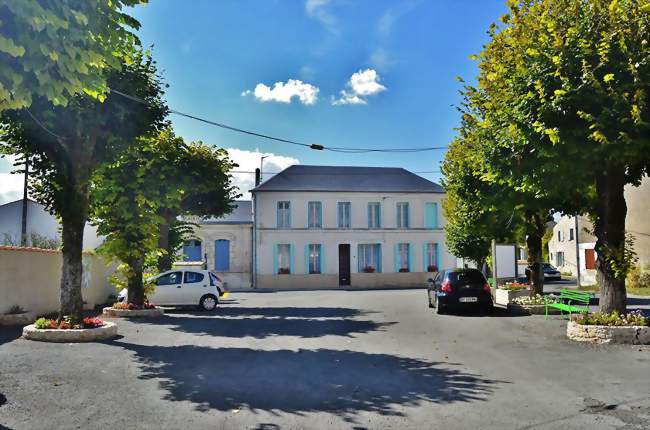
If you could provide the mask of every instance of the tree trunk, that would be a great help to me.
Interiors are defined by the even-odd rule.
[[[539,213],[531,213],[527,215],[527,231],[526,244],[528,256],[527,262],[530,273],[530,280],[531,284],[530,295],[533,296],[537,294],[542,295],[543,291],[544,279],[542,267],[542,240],[545,230],[545,216]]]
[[[612,263],[617,260],[621,266],[625,244],[625,223],[627,208],[624,196],[625,174],[624,169],[611,169],[599,175],[596,181],[596,188],[598,197],[597,204],[597,211],[594,222],[594,232],[597,239],[596,245],[597,259],[596,263],[597,277],[600,287],[600,311],[607,312],[617,311],[621,313],[626,313],[626,295],[625,282],[626,272],[619,270],[617,271]]]
[[[63,260],[60,290],[60,301],[59,322],[64,316],[68,316],[77,321],[81,321],[83,310],[83,300],[81,291],[82,277],[82,265],[83,233],[87,217],[84,212],[77,214],[67,214],[62,217],[62,256]]]
[[[129,268],[127,279],[128,296],[127,301],[137,306],[143,306],[145,298],[143,277],[144,265],[144,257],[137,257],[130,259],[126,262]]]
[[[168,211],[164,211],[160,215],[164,220],[160,226],[160,233],[158,241],[158,248],[164,251],[162,255],[158,259],[157,267],[159,272],[163,272],[171,269],[173,262],[173,250],[170,249],[170,234],[171,226],[176,216]]]

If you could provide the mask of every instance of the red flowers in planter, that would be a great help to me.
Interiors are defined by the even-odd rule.
[[[104,321],[98,318],[87,317],[83,319],[83,324],[84,328],[97,328],[101,327],[105,325]]]
[[[366,266],[362,269],[364,273],[373,273],[375,272],[375,268],[371,266]]]
[[[133,310],[154,309],[155,305],[146,300],[142,306],[137,305],[132,303],[114,303],[112,307],[115,309],[128,310]]]
[[[401,273],[405,273],[409,272],[409,269],[407,268],[400,268],[399,271]]]
[[[427,270],[429,272],[438,272],[438,267],[435,265],[428,265]]]
[[[290,274],[290,269],[288,268],[281,268],[278,270],[278,274]]]
[[[39,318],[35,322],[35,328],[40,329],[89,329],[101,327],[105,325],[104,321],[97,318],[89,317],[83,318],[82,323],[75,323],[68,317],[66,317],[59,322],[54,319]]]

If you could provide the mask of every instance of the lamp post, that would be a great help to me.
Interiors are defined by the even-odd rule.
[[[260,165],[260,182],[262,181],[263,175],[263,163],[264,159],[270,157],[270,155],[263,155],[261,156]]]

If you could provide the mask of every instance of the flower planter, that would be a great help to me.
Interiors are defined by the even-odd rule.
[[[38,329],[32,324],[23,328],[23,338],[31,340],[49,342],[89,342],[114,338],[117,334],[117,324],[110,322],[105,322],[104,326],[95,328],[85,329]]]
[[[33,322],[35,318],[35,314],[28,312],[22,312],[24,313],[12,314],[8,314],[0,315],[0,326],[4,326],[23,325],[29,324]]]
[[[105,307],[103,310],[103,316],[107,317],[118,318],[128,318],[132,317],[137,318],[148,318],[161,317],[164,313],[164,309],[157,307],[150,309],[137,309],[132,310],[126,309],[118,309],[111,307]]]
[[[583,325],[570,321],[567,325],[567,337],[572,340],[582,342],[586,342],[600,344],[650,344],[650,327],[646,326],[614,326],[592,325]]]
[[[514,298],[521,297],[525,297],[530,295],[530,289],[514,290],[508,290],[497,288],[495,292],[495,303],[499,305],[508,306]]]
[[[507,305],[509,311],[516,313],[532,315],[546,315],[546,306],[542,304],[530,305],[522,305],[514,303],[510,303]],[[560,314],[560,309],[550,308],[548,310],[548,315],[555,315]]]

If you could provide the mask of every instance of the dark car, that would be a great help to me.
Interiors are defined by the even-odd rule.
[[[544,276],[544,281],[558,280],[562,280],[561,272],[559,271],[553,266],[549,263],[542,263],[542,268]],[[526,268],[525,273],[527,279],[530,280],[530,269]]]
[[[493,303],[490,288],[483,274],[478,269],[459,268],[457,269],[448,269],[440,271],[434,279],[429,283],[428,292],[428,300],[430,308],[436,308],[438,314],[444,313],[448,308],[476,308],[488,312],[492,311]]]

